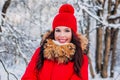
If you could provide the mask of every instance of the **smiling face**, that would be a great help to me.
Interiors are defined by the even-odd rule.
[[[63,44],[64,43],[70,43],[72,38],[72,32],[71,28],[70,28],[63,26],[59,26],[55,28],[55,32],[54,36],[56,41],[58,41],[58,42]]]

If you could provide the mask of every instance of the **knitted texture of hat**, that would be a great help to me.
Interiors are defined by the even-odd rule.
[[[72,29],[72,31],[76,33],[77,29],[77,24],[76,19],[74,15],[74,9],[72,5],[68,4],[64,4],[59,8],[59,12],[55,17],[53,21],[53,22],[52,26],[53,30],[57,27],[60,26],[64,26],[68,27]]]

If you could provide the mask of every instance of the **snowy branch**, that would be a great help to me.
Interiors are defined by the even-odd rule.
[[[0,54],[1,53],[5,52],[5,50],[0,50]]]
[[[2,60],[0,58],[0,61],[4,69],[7,74],[7,79],[9,80],[9,76],[10,74],[14,76],[16,79],[17,80],[18,80],[18,79],[15,74],[12,73],[7,70]]]
[[[82,4],[83,3],[78,2],[80,8],[90,15],[92,17],[98,21],[103,24],[103,26],[109,27],[107,26],[116,28],[120,27],[120,24],[109,24],[106,22],[101,21],[98,17],[98,16],[93,15],[87,8],[87,7]]]
[[[16,31],[18,30],[14,29],[12,25],[9,24],[11,23],[7,23],[8,26],[5,26],[9,29],[10,33],[0,33],[1,36],[6,37],[11,36],[9,37],[14,37],[14,39],[15,37],[14,42],[16,46],[17,53],[19,53],[19,56],[23,58],[27,66],[28,62],[27,57],[25,55],[22,51],[20,47],[20,42],[18,41],[19,37],[28,36],[26,34],[22,32],[22,33],[21,35],[21,31]],[[24,44],[24,41],[21,41],[24,45],[25,46],[27,47],[28,46],[25,42]],[[29,51],[33,52],[30,50],[29,50]],[[9,40],[8,39],[8,41],[9,41]],[[0,52],[1,52],[1,51],[0,50]]]
[[[21,56],[24,60],[27,66],[28,62],[27,58],[21,50],[18,44],[17,43],[17,47],[19,52]]]

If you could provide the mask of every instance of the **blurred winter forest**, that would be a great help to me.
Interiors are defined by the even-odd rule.
[[[106,27],[107,28],[114,28],[119,30],[120,26],[120,0],[0,0],[0,80],[20,80],[24,72],[26,67],[32,56],[36,48],[39,47],[40,42],[43,34],[48,30],[50,30],[52,25],[52,21],[54,17],[58,11],[58,8],[62,5],[60,4],[69,3],[73,5],[75,9],[75,16],[77,17],[78,25],[78,32],[82,33],[82,34],[87,36],[89,40],[89,54],[88,54],[90,62],[89,67],[89,80],[120,80],[120,32],[118,33],[117,38],[114,38],[117,40],[116,44],[114,60],[116,60],[114,66],[114,67],[111,72],[114,72],[114,76],[110,78],[110,69],[111,63],[112,57],[111,59],[112,54],[108,54],[109,59],[108,61],[107,72],[107,76],[105,77],[100,77],[101,73],[96,71],[96,51],[97,47],[96,46],[97,32],[97,28],[101,28],[103,31],[102,33],[104,37]],[[103,48],[104,50],[104,38],[102,38]],[[104,51],[105,50],[101,51],[103,56]],[[103,61],[101,64],[103,63],[104,65]],[[111,53],[113,52],[108,52]]]

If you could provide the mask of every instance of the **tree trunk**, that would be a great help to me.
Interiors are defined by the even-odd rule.
[[[2,29],[0,24],[0,34],[2,31]],[[0,36],[0,42],[1,40],[1,34]]]
[[[5,15],[6,13],[8,8],[11,2],[11,0],[7,0],[6,2],[5,0],[5,3],[2,9],[2,12],[3,14],[2,15],[4,19],[5,17],[4,13]]]
[[[11,2],[11,0],[6,0],[3,6],[2,11],[2,17],[5,18],[5,15],[9,6]],[[4,23],[3,19],[1,25],[5,24]]]
[[[4,5],[3,6],[2,10],[2,14],[1,14],[4,19],[5,17],[5,15],[7,11],[7,9],[9,6],[11,2],[11,0],[6,0]],[[4,23],[4,22],[5,21],[1,20],[0,31],[1,33],[2,31],[1,25],[2,27]],[[0,39],[1,41],[1,37],[0,35]]]
[[[107,78],[108,76],[107,72],[108,66],[109,56],[110,48],[111,38],[110,40],[111,36],[110,33],[111,35],[111,33],[109,28],[107,26],[106,30],[105,39],[105,49],[104,54],[103,58],[104,56],[103,61],[103,66],[102,70],[101,75],[103,78]]]
[[[97,28],[97,34],[96,39],[97,37],[96,50],[96,70],[98,74],[101,70],[102,58],[102,36],[103,30],[102,32],[102,27],[98,27],[100,28]]]
[[[90,55],[90,52],[88,52],[88,56],[89,62],[90,73],[93,79],[95,76],[92,64],[91,59],[89,55]]]
[[[119,29],[118,27],[116,30],[115,28],[114,34],[112,40],[113,38],[113,42],[112,46],[113,46],[111,59],[111,64],[110,73],[110,77],[113,77],[114,75],[114,68],[116,61],[116,51],[115,53],[116,49],[117,42]]]
[[[0,32],[2,32],[2,29],[0,25]]]
[[[117,12],[118,4],[119,4],[119,0],[116,0],[114,6],[114,7],[113,11],[114,9],[113,14],[114,16]]]
[[[105,4],[106,0],[102,0],[102,8],[104,9]],[[104,12],[104,11],[103,9],[102,12],[102,16]]]
[[[108,16],[112,15],[111,14],[111,9],[112,1],[110,0],[108,0]]]
[[[89,45],[88,44],[87,51],[86,52],[88,56],[89,64],[90,66],[89,67],[92,78],[96,77],[95,76],[93,69],[92,62],[91,61],[89,49]],[[91,17],[87,16],[88,23],[87,21],[88,24],[87,29],[85,32],[87,34],[87,38],[89,42],[89,33],[90,25],[89,27],[90,23],[90,18]]]
[[[117,13],[118,6],[119,4],[119,0],[116,0],[114,4],[111,3],[111,0],[109,0],[109,1],[108,5],[109,3],[108,8],[109,11],[108,12],[108,17],[107,18],[109,23],[111,23],[115,24],[116,22],[119,18],[120,17],[117,17],[110,19],[109,16],[114,15],[118,14]],[[115,7],[112,9],[111,10],[112,7],[111,6]]]
[[[110,50],[114,50],[113,49],[114,38],[115,28],[111,28],[111,43]]]

